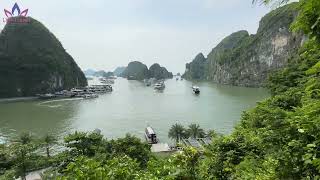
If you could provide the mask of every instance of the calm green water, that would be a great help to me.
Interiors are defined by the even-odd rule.
[[[221,133],[230,133],[238,121],[242,112],[243,111],[252,107],[259,101],[269,96],[268,92],[264,89],[260,89],[226,86],[208,83],[201,83],[197,84],[201,89],[201,93],[198,97],[191,92],[192,83],[187,81],[182,81],[170,80],[166,81],[166,89],[161,93],[154,91],[152,87],[146,87],[143,83],[135,81],[129,81],[120,78],[116,80],[113,93],[102,95],[98,99],[85,100],[31,101],[8,103],[0,103],[0,141],[5,141],[13,137],[22,132],[28,131],[40,136],[49,132],[61,137],[66,134],[76,130],[89,131],[99,128],[106,137],[111,138],[121,137],[128,133],[143,137],[144,128],[149,124],[154,128],[162,142],[169,141],[167,137],[168,130],[172,124],[178,122],[186,126],[191,123],[199,123],[203,129],[213,129]]]

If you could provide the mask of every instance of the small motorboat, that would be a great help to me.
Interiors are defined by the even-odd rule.
[[[152,127],[147,127],[145,130],[145,135],[146,141],[150,144],[157,144],[158,142],[157,136]]]
[[[90,99],[96,98],[100,97],[96,94],[86,94],[82,96],[84,99]]]
[[[137,79],[133,76],[129,76],[128,75],[127,80],[135,80]]]
[[[49,93],[47,94],[40,94],[36,95],[40,98],[38,99],[51,99],[56,97],[56,95]]]
[[[103,84],[113,84],[116,82],[112,79],[106,79],[99,81]]]
[[[165,85],[164,82],[159,82],[155,84],[154,89],[159,90],[164,90],[165,89]]]
[[[145,85],[149,87],[150,85],[151,87],[151,79],[145,79],[144,82]]]
[[[114,80],[118,78],[115,76],[110,76],[109,79],[113,79]]]
[[[197,86],[192,86],[192,91],[196,94],[200,94],[200,88]]]
[[[57,92],[54,94],[56,97],[57,98],[61,98],[59,99],[63,98],[61,99],[66,98],[71,98],[73,94],[69,91],[65,90],[59,92]]]

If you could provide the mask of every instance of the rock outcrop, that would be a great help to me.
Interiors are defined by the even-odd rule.
[[[6,24],[0,35],[0,97],[8,97],[31,96],[42,93],[52,92],[56,90],[67,89],[77,86],[87,86],[87,81],[85,76],[72,57],[68,54],[59,41],[46,27],[36,20],[30,17],[26,17],[30,19],[24,23],[11,23],[16,21],[12,21]],[[16,19],[21,17],[12,17]]]
[[[149,72],[149,78],[162,79],[168,79],[173,77],[173,75],[170,71],[169,73],[168,71],[165,67],[161,67],[158,63],[156,63],[151,66],[150,65]]]
[[[151,78],[160,79],[168,79],[173,77],[173,74],[166,69],[166,68],[161,66],[157,63],[153,64],[148,70],[148,67],[144,64],[138,61],[134,61],[129,63],[126,69],[122,72],[120,76],[126,78],[130,80],[142,80]]]
[[[100,71],[96,71],[93,75],[93,76],[100,77],[106,77],[107,76],[107,72],[103,70],[98,70]]]
[[[134,62],[130,62],[125,70],[121,73],[121,77],[123,77],[132,80],[141,80],[145,79],[149,77],[149,74],[148,69],[146,65],[138,61],[132,61]]]
[[[296,7],[298,3],[292,3],[272,11],[262,18],[260,22],[258,32],[254,35],[249,35],[247,31],[241,31],[234,33],[227,37],[213,49],[205,59],[199,55],[190,63],[186,64],[186,71],[183,76],[187,79],[198,80],[207,80],[223,84],[243,86],[258,87],[263,86],[268,75],[268,73],[286,66],[290,57],[293,55],[302,44],[304,40],[304,35],[297,33],[292,33],[289,29],[297,14]]]
[[[96,71],[92,69],[88,69],[82,72],[86,75],[84,76],[95,76],[93,75],[97,72]]]
[[[207,66],[206,59],[202,53],[199,53],[194,59],[191,63],[187,63],[186,66],[186,71],[184,75],[183,74],[183,78],[187,79],[200,80],[206,79],[207,71]]]
[[[113,72],[115,76],[120,76],[126,68],[127,67],[117,67]]]

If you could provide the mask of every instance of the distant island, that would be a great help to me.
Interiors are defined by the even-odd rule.
[[[173,74],[166,69],[166,68],[161,66],[157,63],[153,64],[148,70],[148,67],[144,64],[138,61],[132,61],[134,62],[130,62],[127,67],[120,75],[122,77],[126,78],[130,80],[140,80],[152,78],[159,79],[168,79],[173,77]]]
[[[127,67],[120,66],[122,67],[117,67],[113,72],[109,71],[107,72],[103,70],[99,70],[89,69],[85,70],[84,73],[87,76],[92,76],[103,77],[118,76],[120,77],[123,72],[126,68]]]
[[[241,86],[259,87],[264,85],[269,73],[287,66],[289,58],[297,54],[297,50],[302,45],[305,38],[301,33],[292,33],[289,29],[291,24],[297,15],[297,3],[292,3],[272,11],[261,19],[258,31],[256,35],[250,35],[247,31],[243,30],[236,32],[225,38],[205,57],[201,52],[194,58],[192,62],[186,64],[186,69],[183,78],[190,80],[206,80],[218,83]]]
[[[92,69],[88,69],[82,72],[86,75],[84,76],[94,76],[96,72],[96,71]]]
[[[89,77],[89,76],[104,77],[109,77],[114,76],[114,72],[110,72],[110,71],[107,72],[103,70],[96,71],[92,69],[88,69],[84,71],[85,76]]]
[[[0,35],[0,98],[15,97],[33,96],[39,93],[43,93],[52,92],[58,90],[67,89],[78,86],[87,86],[87,81],[83,73],[72,57],[68,54],[59,41],[45,26],[38,21],[30,17],[26,17],[30,20],[28,23],[7,23],[2,31]],[[11,17],[15,19],[19,17]]]
[[[168,72],[168,70],[164,67],[160,66],[158,63],[154,63],[156,64],[151,65],[149,69],[149,78],[162,79],[169,79],[173,78],[173,76],[172,72]]]
[[[103,71],[105,70],[101,70],[96,72],[92,75],[98,77],[109,77],[114,76],[114,73],[109,71],[110,72]]]
[[[121,67],[117,67],[113,72],[115,76],[120,76],[126,68],[127,67],[122,66]]]

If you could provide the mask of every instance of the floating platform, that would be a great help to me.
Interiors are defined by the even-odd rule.
[[[155,144],[152,144],[151,151],[152,152],[156,153],[161,152],[170,152],[171,150],[170,146],[166,143],[159,143]]]
[[[203,146],[211,144],[212,140],[209,138],[199,138],[193,139],[195,138],[191,138],[187,139],[182,139],[182,143],[186,146],[191,146],[195,148],[202,148]]]

